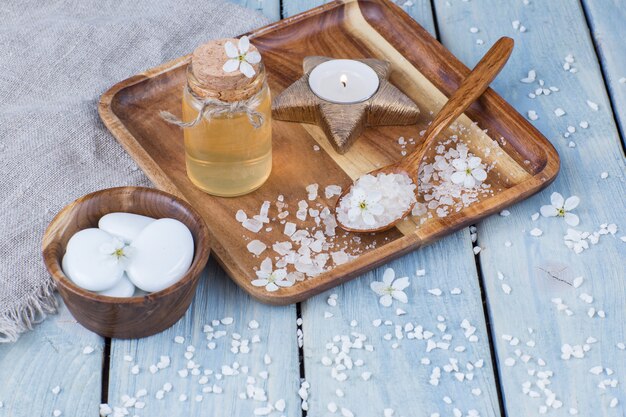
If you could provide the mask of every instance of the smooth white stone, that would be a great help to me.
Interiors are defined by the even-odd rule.
[[[105,244],[117,239],[106,232],[96,228],[91,228],[79,231],[71,237],[67,245],[65,254],[62,261],[62,268],[64,272],[74,283],[83,288],[92,291],[103,291],[111,288],[117,284],[123,275],[123,265],[115,261],[113,257],[102,253],[101,247]]]
[[[141,231],[150,224],[156,220],[150,217],[131,213],[117,212],[104,215],[99,221],[98,226],[100,229],[120,238],[128,244],[138,237]]]
[[[133,283],[129,279],[125,272],[122,277],[117,284],[113,287],[107,290],[99,292],[98,294],[111,297],[116,297],[120,298],[131,297],[135,294],[135,287]]]
[[[139,288],[148,292],[160,291],[172,285],[184,276],[192,262],[194,254],[194,244],[192,235],[188,228],[178,220],[170,219],[159,219],[147,226],[131,244],[134,249],[132,257],[126,271],[132,283]]]

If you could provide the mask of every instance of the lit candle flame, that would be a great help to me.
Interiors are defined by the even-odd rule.
[[[348,79],[346,74],[342,74],[340,78],[340,81],[344,88],[345,86],[346,88]]]

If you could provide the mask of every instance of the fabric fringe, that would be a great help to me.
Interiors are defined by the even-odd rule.
[[[0,314],[0,343],[8,343],[17,341],[20,334],[28,330],[32,330],[34,325],[44,320],[48,314],[56,313],[58,305],[54,294],[55,286],[53,281],[48,279],[45,284],[36,291],[31,294],[18,305]]]

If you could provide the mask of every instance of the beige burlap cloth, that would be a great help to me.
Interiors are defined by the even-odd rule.
[[[113,2],[97,0],[69,0],[53,2],[29,0],[3,2],[0,14],[0,342],[15,341],[21,333],[56,310],[53,284],[42,263],[40,249],[42,234],[51,218],[66,204],[87,193],[107,187],[126,185],[151,185],[147,179],[102,124],[97,113],[97,103],[100,95],[111,85],[136,73],[192,51],[197,45],[211,38],[233,36],[266,24],[266,19],[253,11],[216,0],[138,0]]]

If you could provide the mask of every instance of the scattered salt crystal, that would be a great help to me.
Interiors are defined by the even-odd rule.
[[[587,100],[586,102],[587,104],[592,110],[597,111],[598,111],[599,107],[598,104],[590,100]]]
[[[259,322],[253,319],[248,323],[248,327],[251,329],[258,329],[259,327]]]
[[[346,408],[342,407],[341,409],[341,413],[343,417],[354,417],[354,415],[352,411]]]
[[[60,385],[59,387],[58,385],[53,388],[52,388],[51,392],[55,395],[58,395],[59,394],[61,390]]]
[[[56,409],[52,413],[54,417],[58,417],[62,415],[62,412],[60,410]]]
[[[242,224],[243,227],[252,232],[256,233],[260,231],[263,226],[263,223],[258,220],[253,218],[254,219],[245,219]]]
[[[557,108],[554,110],[554,114],[558,117],[560,117],[566,114],[566,112],[561,108]]]
[[[610,409],[611,408],[615,408],[618,404],[619,403],[618,399],[614,397],[615,398],[612,398],[609,404]]]
[[[246,213],[242,210],[241,209],[237,211],[235,217],[237,221],[241,223],[245,221],[247,218],[247,217]]]
[[[586,121],[581,121],[579,124],[580,127],[584,129],[587,129],[589,127],[589,123]]]
[[[503,210],[500,212],[500,216],[505,217],[509,216],[510,215],[510,211],[508,210]]]
[[[604,179],[608,178],[609,175],[608,172],[602,172],[600,175],[601,178]]]
[[[530,231],[530,235],[536,237],[540,237],[543,233],[542,229],[534,228]]]
[[[316,199],[317,198],[319,185],[316,183],[312,184],[311,184],[306,187],[306,190],[308,194],[308,199],[311,201]]]
[[[264,243],[258,240],[252,240],[252,241],[248,243],[247,248],[249,252],[257,256],[264,252],[267,247]]]
[[[90,354],[94,352],[94,348],[91,346],[85,346],[82,352],[84,355]]]
[[[288,236],[292,236],[295,232],[296,230],[296,226],[294,223],[290,222],[286,222],[284,228],[284,234]]]
[[[534,121],[538,119],[539,118],[535,110],[529,110],[528,112],[528,116],[529,120]]]
[[[539,217],[540,216],[539,213],[535,213],[531,215],[531,220],[536,221]]]
[[[428,292],[433,295],[436,296],[441,296],[442,294],[442,293],[441,289],[437,288],[433,288],[435,289],[429,289]]]
[[[516,361],[514,358],[509,357],[505,359],[504,363],[505,365],[510,367],[515,365]]]
[[[573,279],[573,283],[572,284],[574,288],[578,288],[582,285],[583,281],[583,277],[581,276],[580,276]]]
[[[529,84],[534,82],[536,78],[536,71],[534,70],[530,70],[528,73],[527,77],[520,80],[522,83],[526,83]],[[517,22],[517,26],[519,27],[519,21],[514,21]],[[516,29],[517,29],[515,26],[513,27]]]
[[[416,276],[421,277],[421,276],[425,276],[426,272],[426,270],[424,269],[419,269],[417,270],[416,271]]]
[[[123,360],[127,362],[131,362],[133,361],[133,357],[129,355],[125,355],[123,359],[125,359]]]
[[[511,293],[511,288],[508,284],[504,283],[502,285],[502,289],[504,293],[508,295],[509,294]]]
[[[474,246],[473,249],[474,254],[477,255],[481,252],[482,248],[479,246]]]
[[[457,287],[453,288],[450,292],[452,295],[456,295],[461,294],[461,289]]]
[[[479,32],[479,29],[475,27],[471,27],[469,30],[471,34],[472,33],[474,34]]]
[[[328,199],[332,198],[333,196],[340,195],[342,191],[342,187],[341,187],[337,185],[328,185],[325,189],[325,197]]]

